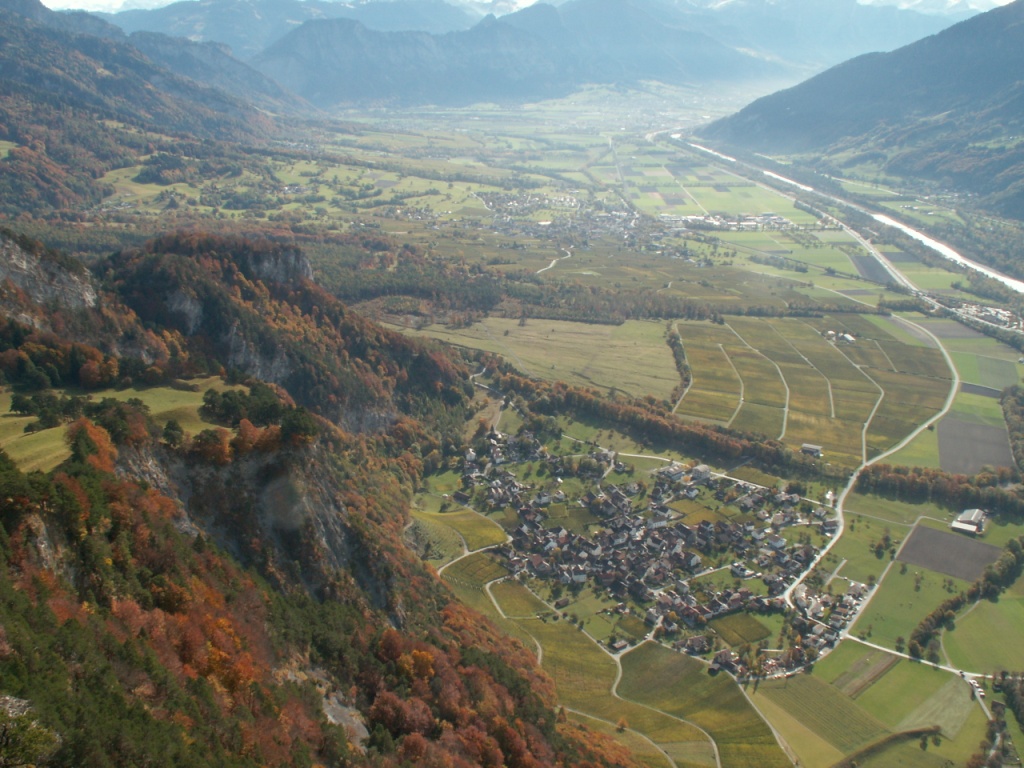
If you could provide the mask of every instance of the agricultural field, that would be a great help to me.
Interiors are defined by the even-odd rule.
[[[717,633],[728,646],[736,647],[745,644],[753,645],[772,636],[771,630],[755,617],[749,614],[741,612],[712,620],[708,626]]]
[[[413,510],[412,514],[413,518],[405,536],[406,540],[413,542],[417,549],[425,560],[436,568],[453,560],[464,552],[464,544],[462,539],[455,530],[447,525],[433,521],[432,516]]]
[[[414,516],[418,520],[450,528],[465,544],[467,551],[472,551],[502,543],[506,540],[507,536],[502,528],[493,521],[474,511],[467,509],[462,509],[457,511],[434,513],[423,511],[414,511]]]
[[[463,602],[484,614],[490,616],[498,615],[493,603],[484,588],[487,583],[509,576],[508,570],[485,552],[471,554],[454,562],[443,570],[441,578]]]
[[[843,755],[853,752],[884,735],[887,730],[883,724],[833,687],[813,675],[800,674],[790,679],[762,681],[757,690],[757,698],[766,697],[828,743]]]
[[[981,576],[987,566],[996,561],[1002,553],[1001,548],[960,534],[919,525],[915,527],[899,551],[897,559],[901,562],[939,572],[969,582],[974,582]]]
[[[672,764],[658,746],[647,737],[631,728],[620,729],[617,723],[613,723],[581,713],[570,712],[568,719],[572,721],[581,723],[591,730],[604,734],[616,740],[628,748],[632,757],[650,768],[672,768]]]
[[[852,512],[847,512],[847,525],[842,537],[819,567],[819,571],[827,577],[833,573],[839,578],[863,584],[878,579],[888,564],[890,555],[888,551],[877,551],[877,546],[887,531],[890,536],[894,547],[898,548],[903,538],[909,531],[909,526],[899,523],[889,523],[862,516]]]
[[[706,731],[717,744],[723,765],[756,768],[790,765],[789,761],[762,718],[728,674],[710,675],[705,664],[656,644],[646,643],[622,657],[623,677],[618,690],[622,696],[692,722]],[[688,692],[686,696],[678,695],[681,690]]]
[[[454,329],[432,326],[419,333],[460,346],[467,346],[501,354],[525,373],[549,380],[561,380],[581,386],[620,390],[636,397],[651,395],[665,400],[680,382],[671,351],[665,341],[665,325],[656,322],[629,321],[620,326],[545,320],[529,320],[523,325],[518,320],[489,318],[468,328]]]
[[[909,503],[886,498],[872,494],[863,494],[854,492],[847,498],[845,506],[848,511],[854,511],[872,519],[876,519],[883,525],[887,522],[911,526],[922,516],[932,518],[946,524],[954,518],[951,510],[931,502],[917,503]]]
[[[761,682],[752,698],[801,759],[801,765],[826,767],[871,745],[880,747],[867,764],[882,765],[903,764],[905,744],[913,743],[919,757],[918,739],[900,739],[898,734],[916,729],[939,727],[939,741],[929,740],[926,762],[912,761],[905,764],[942,765],[946,760],[961,766],[973,752],[985,726],[984,714],[971,697],[967,683],[957,676],[926,664],[909,661],[847,639],[815,665],[812,673],[786,679]],[[869,760],[867,754],[857,762]]]
[[[515,619],[534,618],[551,613],[547,605],[534,595],[528,588],[513,580],[505,580],[492,585],[491,592],[504,614],[510,618]]]
[[[596,646],[584,633],[563,621],[534,622],[524,625],[543,648],[542,668],[555,680],[561,702],[568,708],[614,723],[624,719],[630,728],[650,738],[682,765],[714,766],[712,745],[701,731],[678,717],[614,696],[611,690],[616,677],[615,661]]]

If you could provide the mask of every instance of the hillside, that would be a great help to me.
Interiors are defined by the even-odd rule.
[[[823,168],[834,163],[839,169],[874,163],[886,173],[927,179],[982,195],[993,208],[1014,217],[1024,216],[1024,149],[1019,138],[1024,118],[1024,99],[1019,74],[1024,64],[1024,3],[1019,1],[962,22],[943,32],[888,54],[870,54],[848,61],[793,88],[760,99],[733,116],[717,122],[700,131],[704,137],[765,153],[824,155]]]
[[[127,165],[169,142],[181,151],[182,147],[206,141],[244,140],[257,143],[276,133],[275,125],[247,102],[173,73],[155,64],[136,48],[123,41],[66,31],[36,22],[19,13],[0,9],[0,139],[15,145],[0,162],[0,208],[6,214],[95,205],[112,191],[98,181],[108,170]]]
[[[14,320],[0,319],[0,369],[23,398],[17,407],[66,427],[71,456],[50,474],[24,475],[0,452],[0,695],[0,717],[17,728],[11,748],[31,761],[55,766],[290,765],[633,765],[624,752],[601,737],[555,721],[552,686],[519,643],[502,638],[490,623],[455,603],[440,582],[401,541],[409,496],[426,462],[440,458],[443,408],[419,422],[406,408],[417,388],[459,381],[464,374],[453,360],[435,372],[397,361],[394,339],[325,300],[324,310],[303,305],[309,290],[300,253],[241,241],[169,238],[111,262],[123,281],[95,281],[51,253],[37,244],[3,235],[5,252],[22,265],[8,283],[42,320],[54,312],[46,285],[80,285],[104,296],[102,311],[85,302],[55,323],[71,333],[38,332]],[[308,377],[324,384],[296,395],[255,378],[255,357],[221,358],[225,343],[201,321],[189,325],[186,299],[176,317],[157,296],[143,326],[117,297],[146,310],[131,281],[162,263],[181,264],[189,280],[223,287],[223,294],[203,296],[232,337],[244,323],[245,308],[257,309],[282,359],[304,359]],[[237,367],[246,389],[204,399],[207,417],[225,425],[191,435],[150,418],[144,398],[121,402],[103,397],[104,389],[137,375],[157,384],[199,369]],[[393,417],[360,434],[312,416],[295,399],[324,414],[338,412],[333,400],[353,378],[374,389],[369,362],[392,393]],[[119,354],[96,329],[98,312],[117,320],[138,345]],[[301,345],[332,339],[348,347],[314,357]],[[91,401],[50,389],[59,383],[97,392]],[[442,358],[410,341],[409,353],[441,365]],[[0,314],[23,314],[4,297]],[[350,369],[349,381],[326,383]]]

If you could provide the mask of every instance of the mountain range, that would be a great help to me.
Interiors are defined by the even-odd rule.
[[[576,0],[554,5],[540,3],[502,15],[480,18],[472,11],[437,0],[404,0],[351,5],[317,0],[203,0],[199,2],[180,2],[155,10],[133,10],[103,16],[127,32],[152,31],[230,46],[234,54],[305,98],[322,106],[366,100],[381,103],[465,103],[474,99],[505,102],[559,95],[587,83],[629,83],[644,79],[689,84],[712,77],[718,81],[752,80],[797,81],[800,77],[865,51],[890,49],[935,32],[949,23],[949,18],[886,7],[864,6],[854,0],[741,0],[703,7],[684,0]]]
[[[396,0],[355,5],[327,0],[184,0],[157,9],[145,10],[137,9],[99,15],[127,32],[152,31],[196,41],[215,42],[229,46],[235,56],[246,59],[259,53],[272,43],[307,21],[342,18],[358,21],[371,29],[382,31],[422,31],[436,34],[467,29],[481,17],[440,0]]]
[[[1024,100],[1024,1],[1018,0],[895,51],[861,56],[835,67],[792,88],[759,99],[736,114],[700,130],[703,137],[758,152],[816,156],[819,167],[839,172],[862,165],[873,166],[884,172],[925,179],[981,195],[996,209],[1013,216],[1024,216]]]

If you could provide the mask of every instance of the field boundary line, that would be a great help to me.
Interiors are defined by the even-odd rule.
[[[776,728],[772,722],[767,718],[756,704],[748,693],[745,685],[735,681],[741,692],[752,708],[769,728],[780,747],[786,755],[793,763],[794,766],[800,766],[799,760],[796,754],[782,735]]]
[[[651,711],[694,728],[703,734],[711,744],[716,762],[716,768],[725,768],[722,764],[717,743],[705,729],[695,723],[652,706],[630,699],[619,694],[617,690],[624,673],[621,662],[621,657],[634,650],[647,642],[651,642],[653,631],[641,642],[619,654],[614,653],[599,642],[584,628],[579,631],[590,640],[599,650],[612,659],[615,665],[616,671],[615,679],[609,689],[609,695],[618,700],[647,709]],[[557,614],[559,612],[526,584],[523,585],[541,602]],[[542,650],[542,646],[534,636],[535,641]]]
[[[786,399],[783,409],[783,424],[781,433],[777,439],[782,440],[785,435],[787,429],[790,398],[791,396],[790,390],[784,374],[778,364],[772,359],[753,346],[729,323],[725,323],[725,326],[748,348],[772,364],[776,369],[783,385],[785,389]]]
[[[898,373],[898,370],[892,360],[888,354],[878,341],[877,339],[872,339],[872,341],[880,352],[881,352],[888,362],[891,369],[893,373]]]
[[[672,768],[678,768],[678,763],[656,742],[651,738],[645,734],[632,728],[627,726],[623,730],[628,731],[638,736],[653,746],[668,762]],[[619,728],[618,723],[613,723],[609,720],[569,707],[561,707],[567,712],[599,722]]]
[[[841,539],[845,530],[845,520],[844,509],[845,501],[856,485],[860,472],[866,468],[896,453],[915,439],[930,426],[936,423],[950,411],[960,386],[960,377],[949,352],[934,333],[925,327],[904,319],[904,322],[916,328],[931,338],[942,354],[952,374],[951,385],[942,409],[924,422],[897,444],[874,457],[865,461],[853,471],[848,482],[839,495],[834,506],[837,515],[838,529],[827,545],[821,549],[799,578],[790,585],[782,595],[788,605],[795,608],[792,596],[795,590],[820,563]],[[848,625],[851,629],[881,584],[880,578],[858,611],[857,615]],[[848,632],[845,636],[852,637]]]
[[[672,409],[672,414],[675,414],[693,385],[694,381],[694,373],[692,367],[690,367],[690,374],[689,381]],[[678,326],[678,321],[673,321],[673,329],[677,335],[682,339]],[[689,367],[689,363],[687,360],[687,364]]]
[[[722,343],[719,343],[718,345],[740,383],[739,401],[732,415],[726,424],[726,427],[730,427],[739,414],[744,404],[745,386],[743,378]]]
[[[621,660],[618,655],[611,654],[615,661],[618,671],[615,681],[611,689],[612,696],[623,701],[655,712],[688,725],[700,731],[708,740],[712,746],[717,768],[723,768],[717,743],[706,729],[691,721],[664,711],[650,705],[620,695],[617,690],[623,674]],[[652,642],[648,639],[638,644],[621,655],[634,651],[640,647],[646,642]],[[760,716],[760,710],[754,709]]]
[[[710,215],[709,212],[702,204],[674,173],[673,175],[663,163],[662,168],[666,171],[687,196],[699,207],[704,214],[706,216]]]
[[[831,382],[831,379],[827,376],[811,362],[809,358],[800,351],[795,345],[779,332],[778,328],[773,323],[767,323],[774,333],[796,352],[805,362],[811,368],[821,376],[825,381],[829,399],[831,413],[830,418],[835,419],[835,413],[834,400]]]
[[[886,393],[883,387],[872,377],[863,370],[863,367],[855,363],[841,348],[838,344],[833,344],[835,350],[841,354],[851,366],[875,386],[879,392],[879,396],[875,404],[862,427],[862,462],[867,462],[867,449],[866,438],[871,423],[885,398]],[[813,326],[803,321],[806,326],[813,329]]]

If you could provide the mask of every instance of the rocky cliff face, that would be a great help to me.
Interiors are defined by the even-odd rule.
[[[158,448],[140,450],[122,449],[118,462],[123,476],[139,478],[180,504],[179,530],[189,536],[203,534],[246,564],[257,565],[269,576],[277,575],[281,583],[300,583],[314,594],[326,596],[341,574],[350,574],[375,609],[386,608],[390,599],[383,562],[374,562],[341,497],[338,479],[328,468],[324,449],[315,445],[282,453],[254,454],[221,467],[192,462]]]
[[[0,312],[20,322],[38,327],[49,327],[38,306],[72,310],[92,309],[97,305],[97,292],[90,275],[85,269],[66,258],[60,258],[42,251],[27,250],[8,234],[0,232],[0,289],[4,294],[4,301],[0,302]]]
[[[307,257],[299,251],[290,251],[247,254],[239,260],[241,269],[250,276],[265,282],[276,282],[286,284],[298,283],[303,280],[312,280],[313,276],[312,267]]]

